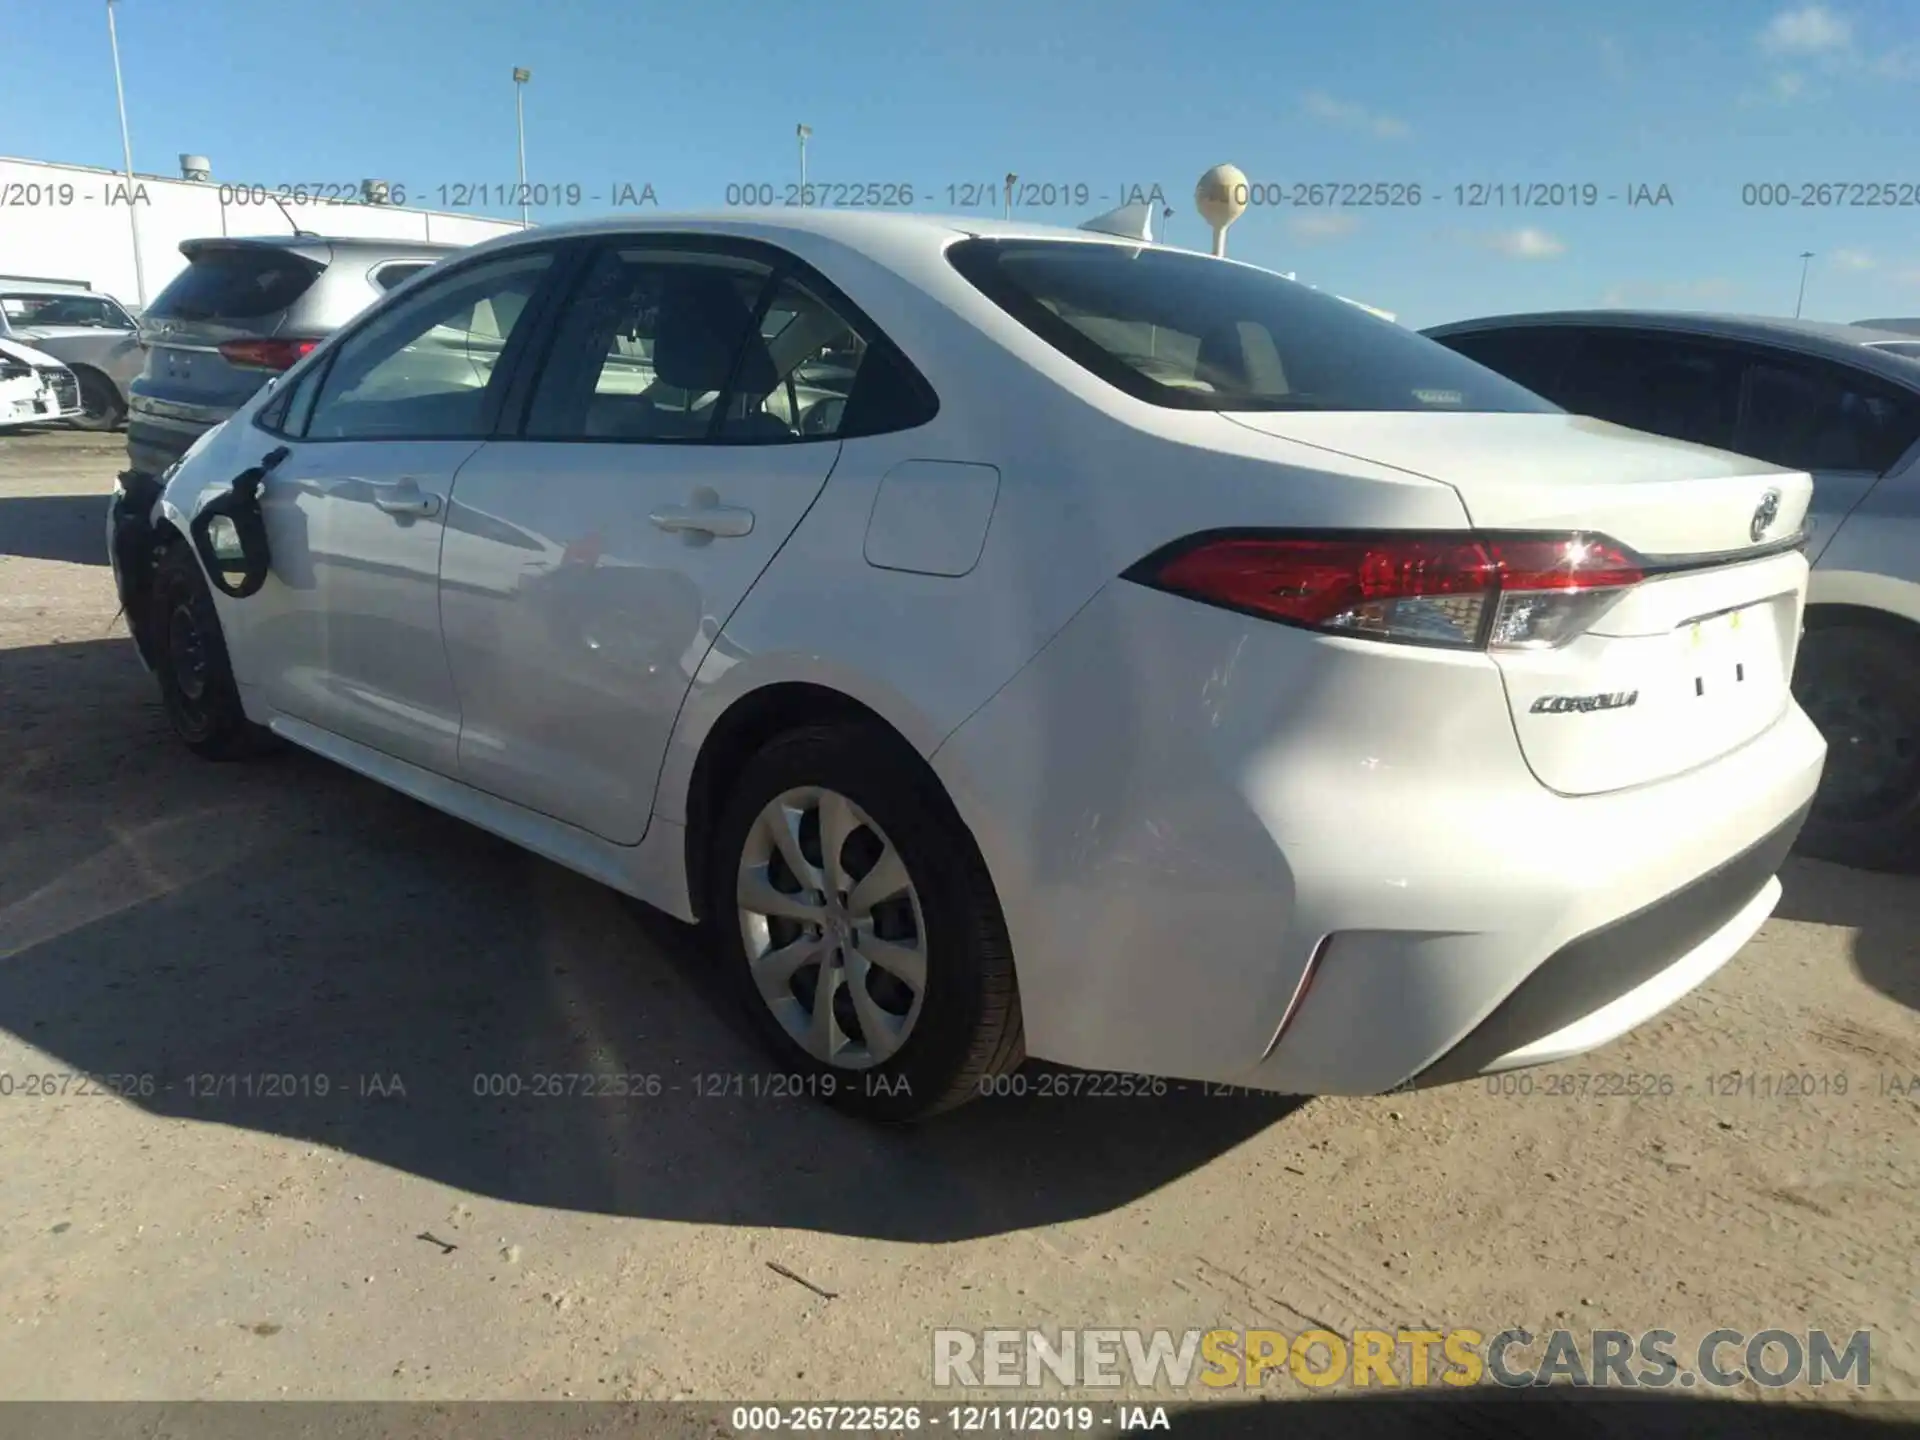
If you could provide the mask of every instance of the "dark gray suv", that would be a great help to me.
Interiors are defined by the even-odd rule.
[[[329,238],[305,234],[262,238],[188,239],[179,246],[189,263],[149,305],[140,319],[140,340],[147,353],[143,371],[130,387],[127,425],[129,469],[133,478],[157,477],[205,431],[225,420],[272,376],[291,367],[325,337],[401,282],[461,247],[400,239]]]

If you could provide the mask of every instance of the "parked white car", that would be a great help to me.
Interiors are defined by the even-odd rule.
[[[1376,1093],[1584,1053],[1661,1010],[1727,962],[1763,922],[1821,770],[1825,746],[1787,688],[1802,620],[1808,475],[1575,417],[1423,337],[1257,267],[1081,231],[888,214],[733,214],[552,226],[477,246],[373,307],[188,452],[151,508],[116,501],[109,536],[121,596],[181,739],[213,758],[289,740],[688,920],[699,920],[781,1066],[863,1114],[917,1117],[975,1096],[1026,1055],[1096,1069],[1305,1093]],[[479,387],[451,376],[438,326],[485,301],[510,320]]]
[[[16,341],[0,339],[0,429],[74,419],[84,413],[79,385],[72,370],[52,356]]]

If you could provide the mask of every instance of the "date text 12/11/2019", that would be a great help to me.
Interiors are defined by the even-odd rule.
[[[1079,181],[1023,181],[1011,176],[1007,182],[985,180],[929,186],[906,181],[824,182],[813,183],[739,182],[726,185],[722,203],[728,208],[828,208],[875,209],[944,208],[950,211],[1010,208],[1020,210],[1149,204],[1165,209],[1167,196],[1158,183],[1125,182],[1115,186]]]
[[[659,208],[661,203],[654,185],[646,181],[613,180],[600,185],[581,182],[460,181],[421,186],[398,182],[305,182],[289,184],[221,184],[217,191],[223,206],[244,207],[374,204],[391,207],[414,206],[453,210],[492,208],[569,209],[587,205],[615,208]]]

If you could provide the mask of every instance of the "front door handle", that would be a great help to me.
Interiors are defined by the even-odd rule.
[[[372,499],[377,508],[390,515],[413,517],[430,517],[439,514],[441,502],[439,495],[421,492],[411,486],[394,486],[377,489]]]
[[[654,525],[665,531],[733,538],[742,537],[752,532],[755,515],[748,509],[716,505],[704,507],[668,507],[653,511],[649,518]]]

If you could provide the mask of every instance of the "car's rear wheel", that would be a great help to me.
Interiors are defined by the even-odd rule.
[[[1920,642],[1901,632],[1856,626],[1812,628],[1805,637],[1794,676],[1795,697],[1828,741],[1828,757],[1814,805],[1799,845],[1803,854],[1875,870],[1907,868],[1920,854]]]
[[[771,1050],[811,1093],[867,1118],[916,1120],[964,1102],[1024,1058],[1011,950],[997,898],[972,840],[926,769],[892,735],[865,725],[836,724],[795,730],[772,741],[745,766],[716,825],[704,917],[719,955]]]
[[[272,734],[248,720],[242,707],[210,589],[185,545],[168,546],[156,563],[148,618],[154,651],[154,667],[168,720],[176,735],[196,754],[215,761],[245,758],[272,748]]]
[[[78,428],[90,431],[110,431],[119,427],[126,418],[126,407],[115,387],[105,376],[97,372],[85,369],[76,371],[83,413],[70,422]]]

